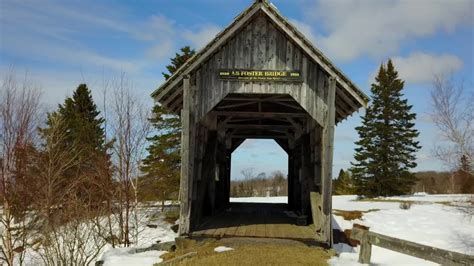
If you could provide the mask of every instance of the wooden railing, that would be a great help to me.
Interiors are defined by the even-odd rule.
[[[370,262],[372,245],[374,245],[412,256],[427,260],[444,265],[474,265],[474,256],[460,253],[437,248],[416,243],[376,233],[369,231],[369,228],[355,224],[350,235],[352,239],[360,241],[359,263],[369,264]]]

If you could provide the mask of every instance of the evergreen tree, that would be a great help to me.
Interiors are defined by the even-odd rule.
[[[171,58],[171,64],[166,66],[166,70],[167,69],[169,73],[162,73],[166,80],[170,78],[172,74],[173,74],[190,58],[195,54],[195,50],[190,48],[189,46],[186,46],[180,49],[180,53],[176,53],[174,58]]]
[[[333,194],[336,195],[350,195],[356,193],[355,189],[351,175],[348,171],[344,171],[342,168],[339,173],[338,177],[333,183]]]
[[[142,191],[142,197],[151,199],[157,196],[163,201],[179,191],[180,167],[180,151],[181,129],[181,122],[179,116],[170,113],[158,103],[153,109],[153,116],[150,120],[157,134],[148,139],[151,143],[147,150],[149,154],[143,161],[141,169],[144,174],[141,179],[141,187],[139,191]],[[190,58],[195,54],[195,51],[188,46],[180,48],[180,53],[176,53],[175,57],[170,59],[172,63],[166,67],[169,73],[162,73],[166,80],[174,73]]]
[[[382,65],[375,80],[371,87],[372,101],[371,105],[367,108],[366,113],[362,119],[362,125],[356,128],[360,138],[356,143],[356,147],[355,162],[351,171],[357,188],[357,194],[366,197],[398,195],[409,193],[416,180],[410,169],[416,167],[415,158],[415,152],[420,149],[419,142],[415,140],[419,134],[415,127],[414,121],[417,115],[411,112],[412,107],[403,96],[404,82],[399,77],[390,59],[386,66]]]
[[[159,199],[164,200],[170,197],[170,194],[179,190],[180,168],[180,151],[181,123],[179,117],[174,115],[166,115],[166,111],[161,105],[154,105],[153,114],[161,114],[154,116],[150,120],[154,128],[158,130],[158,133],[148,139],[151,143],[147,150],[149,154],[143,161],[141,169],[144,174],[141,181],[142,186],[141,191],[147,198],[152,199],[152,195],[157,195]]]
[[[462,193],[470,194],[474,193],[474,177],[471,166],[471,163],[468,156],[464,154],[460,157],[459,166],[458,170],[454,173],[454,177],[457,179],[457,183],[459,183],[460,187],[459,191]]]
[[[472,173],[471,164],[469,158],[466,154],[465,154],[461,156],[459,166],[459,170],[468,173]]]
[[[64,149],[75,150],[78,156],[74,157],[76,168],[69,170],[68,178],[75,178],[77,183],[77,177],[81,177],[82,186],[78,186],[79,191],[78,193],[83,195],[87,194],[92,198],[102,193],[97,192],[104,183],[110,179],[110,172],[107,174],[98,174],[99,162],[105,165],[109,169],[111,164],[109,155],[107,152],[110,144],[106,143],[106,138],[103,126],[105,120],[101,117],[96,105],[93,100],[91,93],[86,84],[80,84],[74,92],[72,97],[68,97],[62,105],[59,105],[57,111],[48,114],[48,118],[46,123],[47,127],[39,130],[45,143],[50,140],[49,135],[55,118],[63,121],[65,134],[61,144],[55,143],[55,145],[61,145]],[[67,182],[72,182],[72,179]]]

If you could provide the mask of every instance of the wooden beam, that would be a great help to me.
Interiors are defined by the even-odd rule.
[[[293,118],[289,117],[286,117],[286,120],[290,122],[294,127],[295,128],[297,129],[298,133],[301,133],[302,129],[302,126],[296,122]]]
[[[442,265],[474,265],[474,256],[470,255],[442,249],[425,245],[372,232],[367,229],[363,229],[355,224],[352,229],[351,238],[361,242],[361,250],[359,256],[359,263],[369,264],[371,255],[371,246],[374,245],[397,252],[441,264]]]
[[[242,117],[246,117],[267,118],[279,118],[277,117],[283,118],[290,117],[297,118],[301,118],[306,117],[309,115],[306,113],[293,113],[271,112],[248,112],[228,111],[213,111],[211,112],[219,116],[225,116]]]
[[[259,124],[246,124],[248,125],[240,124],[226,124],[228,125],[224,125],[223,128],[230,129],[253,129],[272,130],[280,130],[293,129],[295,128],[291,125],[279,125]]]
[[[277,97],[258,98],[254,98],[238,97],[227,97],[222,100],[224,101],[270,101],[275,102],[273,101],[286,102],[293,102],[296,100],[289,98],[280,98],[287,95],[278,95],[276,95],[281,97],[279,98]]]
[[[327,103],[328,108],[324,123],[322,138],[322,146],[321,156],[322,160],[321,171],[322,185],[321,189],[322,201],[322,211],[323,219],[321,222],[321,240],[326,242],[332,247],[332,227],[331,223],[332,207],[332,178],[333,156],[334,127],[335,125],[335,104],[336,82],[335,78],[330,77],[329,80]]]
[[[178,88],[170,95],[172,96],[167,97],[167,99],[161,103],[166,107],[168,107],[168,106],[176,97],[182,93],[182,90],[179,88]],[[179,102],[179,99],[178,100]]]
[[[184,101],[183,108],[181,112],[182,129],[181,138],[181,161],[180,184],[179,198],[180,204],[179,235],[184,235],[189,233],[190,225],[190,218],[191,208],[190,203],[191,199],[190,195],[192,188],[192,180],[190,180],[190,173],[192,173],[192,169],[189,169],[190,161],[190,123],[190,110],[191,96],[190,91],[189,78],[185,78],[183,82],[183,95]]]
[[[337,89],[337,96],[341,97],[344,101],[345,102],[352,108],[353,108],[354,111],[358,110],[359,107],[355,104],[353,103],[352,99],[349,98],[345,93],[343,89]]]
[[[173,103],[169,105],[168,109],[173,112],[177,112],[179,107],[180,107],[181,104],[183,104],[183,99],[179,98],[178,98],[173,102],[171,102]],[[184,98],[183,96],[182,98]]]
[[[276,104],[287,107],[298,110],[304,110],[303,108],[298,105],[293,105],[288,103],[275,101],[271,101],[274,102]]]
[[[229,116],[229,118],[233,118],[228,122],[234,123],[247,122],[253,121],[257,121],[261,119],[257,117],[255,118],[250,118],[234,119],[233,117]]]
[[[243,106],[254,104],[258,102],[259,101],[249,101],[247,102],[237,103],[233,104],[223,105],[219,105],[215,108],[218,109],[222,109],[238,107]]]
[[[288,136],[280,135],[262,135],[258,134],[254,135],[247,134],[245,135],[232,135],[231,138],[235,138],[252,139],[288,139]]]

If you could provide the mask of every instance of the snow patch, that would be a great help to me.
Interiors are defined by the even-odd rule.
[[[288,203],[288,197],[286,196],[279,196],[277,197],[246,197],[230,198],[230,202],[237,203],[250,203],[248,202],[255,203]]]
[[[224,252],[234,250],[234,249],[229,247],[223,246],[219,246],[215,248],[214,251],[220,253],[220,252]]]
[[[104,261],[104,266],[120,266],[141,265],[145,266],[149,265],[151,266],[154,264],[162,262],[164,260],[160,256],[168,252],[165,251],[149,251],[138,253],[133,253],[134,248],[110,248],[103,254],[102,258]]]

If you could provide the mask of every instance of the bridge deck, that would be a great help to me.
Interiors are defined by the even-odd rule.
[[[287,215],[286,210],[286,204],[252,203],[232,203],[230,208],[222,212],[211,217],[207,220],[196,230],[191,233],[191,237],[211,237],[215,238],[232,237],[246,237],[290,239],[311,242],[315,241],[314,225],[300,226],[296,225],[296,218]]]

